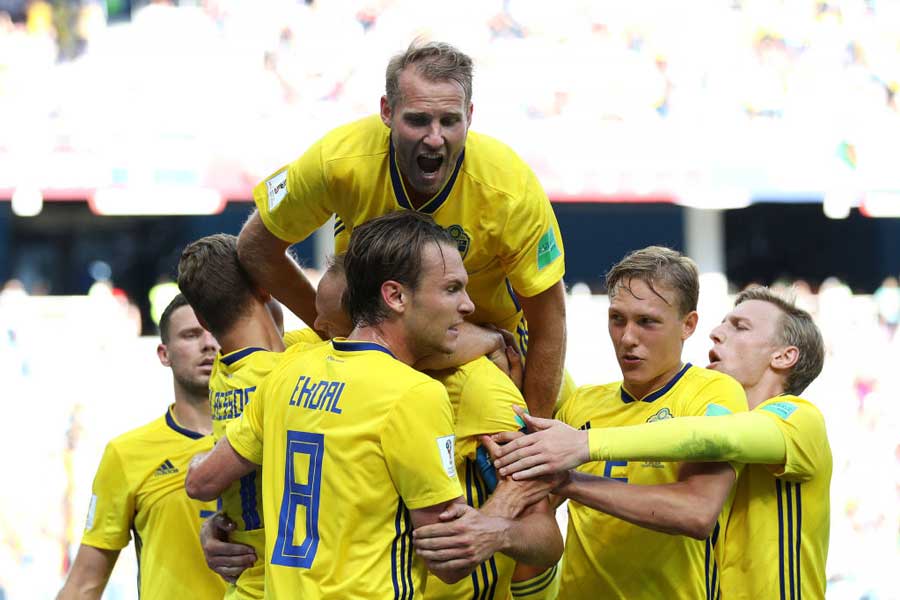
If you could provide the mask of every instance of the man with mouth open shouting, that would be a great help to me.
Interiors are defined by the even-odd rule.
[[[468,290],[476,310],[466,319],[477,324],[491,324],[516,333],[521,354],[529,353],[524,375],[524,396],[532,415],[551,416],[562,380],[566,341],[563,244],[551,204],[533,172],[510,148],[490,137],[468,131],[472,118],[472,59],[447,43],[414,43],[404,52],[391,59],[386,70],[386,94],[381,98],[379,114],[333,129],[295,161],[277,171],[254,188],[255,211],[240,234],[238,251],[242,264],[260,286],[268,290],[308,324],[316,322],[315,290],[285,251],[292,244],[306,238],[335,214],[336,253],[345,252],[351,230],[376,217],[401,209],[428,214],[449,233],[457,245],[470,278]]]

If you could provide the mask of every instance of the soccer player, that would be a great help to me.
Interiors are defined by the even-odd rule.
[[[314,289],[285,251],[291,244],[304,239],[335,214],[336,251],[344,251],[351,230],[374,217],[402,209],[431,215],[453,238],[471,275],[469,290],[476,309],[467,319],[475,323],[488,323],[516,333],[523,356],[528,351],[523,393],[532,413],[550,417],[555,406],[561,382],[566,345],[563,244],[553,210],[534,173],[511,149],[490,137],[469,131],[472,114],[472,59],[447,43],[414,44],[390,60],[386,74],[386,94],[382,97],[380,114],[339,127],[311,146],[300,158],[274,173],[253,190],[257,210],[244,227],[239,240],[240,259],[252,277],[309,324],[315,321]]]
[[[412,551],[412,529],[436,521],[444,510],[463,499],[455,470],[452,408],[442,385],[408,366],[433,352],[450,352],[455,348],[459,324],[474,309],[465,291],[466,273],[453,239],[429,218],[412,213],[399,213],[376,219],[356,229],[344,261],[348,283],[345,304],[355,326],[349,337],[288,355],[258,389],[256,397],[237,422],[231,424],[214,451],[194,464],[185,484],[191,497],[213,498],[230,483],[263,463],[264,517],[271,525],[266,528],[266,594],[276,597],[289,591],[301,597],[412,597],[424,587],[425,567]],[[443,579],[456,581],[469,573],[472,568],[441,572]],[[509,538],[516,544],[521,538],[513,528]]]
[[[94,480],[84,536],[68,578],[58,596],[60,600],[100,598],[120,552],[128,543],[133,530],[139,567],[139,595],[144,600],[168,600],[172,598],[221,599],[225,590],[222,581],[207,569],[196,541],[202,518],[215,510],[215,503],[191,500],[185,493],[184,486],[189,461],[196,453],[209,451],[212,444],[207,385],[218,345],[213,337],[201,327],[185,298],[178,294],[166,308],[160,319],[161,344],[156,348],[160,363],[172,369],[175,401],[162,417],[114,439],[107,445]]]
[[[735,471],[728,463],[663,463],[652,461],[607,460],[584,464],[553,492],[569,500],[569,527],[564,555],[559,597],[574,600],[600,597],[623,598],[686,598],[715,597],[718,580],[714,554],[721,542],[720,525],[727,517]],[[581,387],[559,410],[558,419],[585,432],[600,428],[746,411],[746,396],[738,383],[729,376],[681,362],[682,343],[693,333],[697,323],[698,275],[694,262],[669,248],[650,247],[632,252],[607,273],[607,285],[610,298],[608,327],[624,381],[605,385]],[[675,484],[684,494],[667,494],[668,487],[660,484]]]
[[[798,397],[821,371],[825,357],[822,336],[808,313],[765,288],[751,288],[738,295],[734,308],[711,333],[710,368],[734,376],[745,389],[751,412],[713,419],[688,418],[631,427],[577,431],[557,422],[540,419],[532,422],[541,432],[524,437],[501,449],[499,463],[505,472],[521,471],[514,477],[530,477],[564,470],[590,460],[725,460],[749,463],[738,480],[733,508],[727,524],[721,580],[723,598],[825,598],[825,568],[829,537],[829,494],[832,458],[822,414],[814,405]]]

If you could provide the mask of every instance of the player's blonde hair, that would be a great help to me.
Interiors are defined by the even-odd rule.
[[[430,81],[453,81],[459,84],[464,91],[466,108],[472,100],[473,63],[470,57],[449,43],[435,41],[425,42],[415,39],[405,51],[392,57],[386,67],[386,97],[392,110],[402,98],[399,83],[399,75],[406,67],[413,65],[421,75]]]
[[[612,298],[623,288],[630,290],[631,281],[635,279],[642,281],[650,288],[652,292],[668,303],[666,299],[656,290],[655,284],[662,284],[674,290],[677,295],[677,307],[681,317],[697,309],[699,293],[699,277],[697,267],[693,260],[672,249],[660,246],[651,246],[630,252],[606,274],[606,283],[608,294]]]
[[[777,343],[784,345],[798,347],[800,357],[785,379],[784,392],[794,395],[801,394],[821,372],[824,362],[824,342],[819,329],[808,312],[796,306],[793,301],[776,294],[766,287],[756,286],[742,292],[735,298],[735,306],[747,301],[756,300],[770,303],[781,311],[781,318],[777,328]]]

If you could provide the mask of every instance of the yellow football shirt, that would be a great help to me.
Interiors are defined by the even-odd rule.
[[[720,525],[706,541],[652,531],[570,501],[568,531],[563,559],[559,598],[570,600],[591,600],[598,598],[659,599],[690,599],[714,597],[720,583],[715,554],[722,541]],[[620,383],[582,387],[561,407],[555,417],[574,427],[584,429],[630,425],[684,416],[714,415],[748,410],[745,395],[740,385],[728,376],[688,364],[666,385],[642,398],[634,398]],[[639,485],[665,484],[677,481],[680,463],[601,461],[588,463],[580,467],[579,471]],[[726,523],[731,501],[729,497],[719,519],[720,524]]]
[[[527,348],[527,332],[514,291],[529,297],[544,291],[561,279],[564,273],[564,254],[561,236],[550,202],[533,172],[511,149],[493,138],[470,131],[454,172],[443,189],[418,210],[431,215],[456,240],[469,276],[468,292],[476,307],[472,322],[493,324],[516,333],[523,351]],[[393,155],[389,130],[376,115],[333,129],[297,159],[255,187],[253,199],[268,230],[285,241],[293,242],[304,239],[336,213],[336,251],[346,250],[350,231],[357,225],[390,212],[412,208]]]
[[[733,508],[727,523],[721,581],[723,597],[743,599],[772,598],[824,598],[826,585],[825,566],[829,541],[832,458],[823,416],[814,405],[796,396],[785,395],[769,399],[753,410],[771,418],[782,432],[786,446],[785,466],[747,465],[738,481]]]
[[[381,599],[417,597],[425,585],[426,566],[414,553],[411,542],[412,526],[409,511],[441,504],[462,495],[455,471],[452,409],[445,390],[438,382],[395,359],[384,347],[373,343],[337,339],[299,352],[289,353],[259,387],[255,397],[240,419],[229,424],[226,435],[234,449],[247,459],[263,465],[263,501],[266,530],[266,597]]]
[[[194,501],[187,497],[184,487],[188,464],[193,456],[212,449],[213,439],[178,425],[171,407],[166,415],[110,441],[106,448],[95,476],[82,544],[106,550],[120,550],[127,546],[133,531],[139,570],[139,593],[142,600],[166,600],[183,597],[188,589],[191,598],[220,600],[225,592],[225,583],[208,568],[198,541],[201,521],[215,510],[215,503]]]
[[[480,358],[458,368],[430,373],[446,387],[456,420],[455,431],[456,436],[455,467],[467,503],[477,509],[487,501],[488,489],[475,461],[480,444],[479,436],[504,431],[515,431],[521,427],[513,410],[514,404],[528,410],[521,394],[509,378],[487,358]],[[467,600],[478,598],[502,600],[510,597],[510,585],[516,561],[498,552],[490,559],[476,568],[470,576],[453,585],[448,585],[429,572],[425,598],[429,600]]]

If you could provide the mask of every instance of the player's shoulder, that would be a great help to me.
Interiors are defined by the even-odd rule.
[[[382,122],[379,115],[372,115],[337,127],[325,134],[320,141],[322,152],[323,160],[327,161],[366,156],[376,154],[383,155],[389,151],[389,143],[390,129]]]
[[[467,176],[483,185],[489,186],[499,192],[521,197],[520,192],[534,175],[528,165],[511,147],[491,136],[477,132],[469,131],[466,146],[466,157],[464,162],[463,169]]]
[[[757,406],[754,411],[764,412],[772,414],[784,420],[798,412],[818,421],[824,425],[824,416],[818,407],[813,403],[796,395],[785,394],[768,399]]]
[[[700,387],[712,385],[742,391],[741,385],[731,376],[708,368],[691,365],[685,372],[682,382]]]
[[[314,345],[323,342],[323,340],[314,329],[308,327],[300,329],[288,331],[283,334],[283,341],[286,348],[290,349],[300,345]]]
[[[115,437],[109,441],[108,446],[120,450],[126,450],[145,442],[158,440],[168,437],[166,418],[166,414],[145,424],[125,432]]]
[[[573,417],[579,412],[611,401],[621,401],[621,380],[604,384],[593,384],[580,386],[562,403],[557,413],[562,420],[567,421],[566,416]]]

